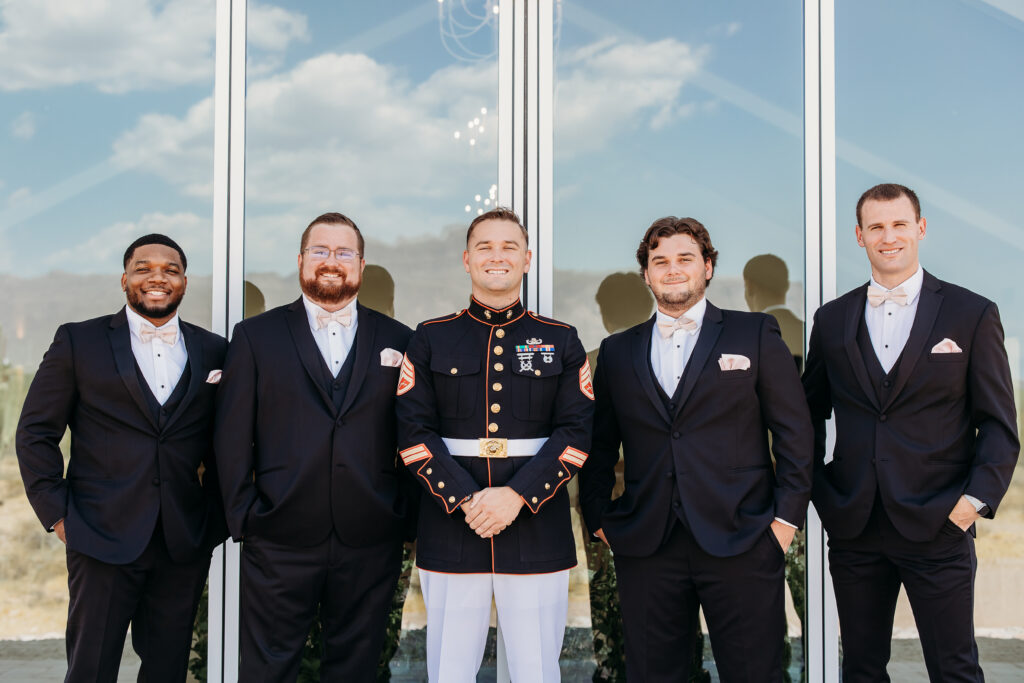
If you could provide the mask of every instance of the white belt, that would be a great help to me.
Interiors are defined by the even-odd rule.
[[[483,438],[477,439],[462,439],[446,438],[442,439],[450,454],[454,456],[483,457],[503,458],[508,457],[526,457],[535,455],[547,441],[547,437],[540,438],[518,439]]]

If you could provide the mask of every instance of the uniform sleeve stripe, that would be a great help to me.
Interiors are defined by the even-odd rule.
[[[403,462],[403,464],[407,466],[419,461],[433,457],[432,454],[426,446],[422,443],[404,450],[400,452],[400,456]]]
[[[571,447],[567,447],[559,457],[560,460],[566,463],[571,464],[579,468],[583,466],[589,454]]]
[[[581,392],[589,399],[594,400],[593,382],[592,381],[589,359],[586,359],[579,371],[579,383]]]
[[[415,385],[415,369],[406,353],[403,358],[396,395],[400,396],[411,390]]]

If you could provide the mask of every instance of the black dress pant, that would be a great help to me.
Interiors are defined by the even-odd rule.
[[[637,558],[614,555],[624,628],[627,678],[631,683],[688,682],[698,625],[698,609],[703,608],[716,665],[723,683],[782,681],[782,656],[785,631],[784,604],[784,554],[770,527],[750,550],[734,557],[720,558],[705,553],[682,523],[676,522],[665,544],[650,557]]]
[[[870,520],[861,535],[851,540],[829,539],[829,559],[837,603],[843,648],[843,683],[890,682],[886,668],[890,655],[894,616],[900,585],[905,587],[918,629],[930,681],[947,683],[983,681],[973,627],[974,587],[976,560],[973,537],[948,520],[935,539],[927,542],[913,542],[902,537],[889,520],[880,501],[876,501]]]
[[[137,680],[149,683],[182,683],[186,678],[195,616],[209,570],[210,554],[203,554],[199,559],[182,564],[171,561],[159,523],[153,537],[139,559],[124,565],[112,565],[72,550],[67,550],[68,583],[70,596],[66,641],[68,668],[66,683],[113,682],[117,680],[127,629],[131,623],[133,648],[142,661]]]
[[[248,537],[243,541],[241,563],[241,588],[240,681],[281,683],[295,681],[298,675],[305,643],[318,608],[323,630],[323,650],[319,679],[326,682],[374,682],[394,592],[401,569],[402,547],[400,539],[373,546],[358,548],[345,545],[333,532],[328,539],[312,547],[295,547],[278,544],[262,538]]]

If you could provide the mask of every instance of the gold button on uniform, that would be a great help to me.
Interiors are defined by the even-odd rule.
[[[537,504],[538,502],[538,498],[536,497],[532,497],[532,503]]]
[[[502,390],[502,385],[500,382],[497,382],[493,383],[492,388],[494,391],[498,392]]]
[[[495,335],[499,338],[503,338],[505,336],[505,332],[503,329],[499,328],[495,331]]]
[[[546,490],[550,490],[551,486],[549,483],[545,483],[544,486]]]
[[[493,350],[494,354],[499,356],[503,354],[503,348],[500,346],[495,346]]]
[[[564,476],[564,472],[563,471],[559,471],[557,474],[557,476],[561,478],[562,477]]]
[[[490,408],[491,412],[496,414],[500,412],[501,408],[500,404],[495,403],[490,406]]]
[[[450,373],[453,375],[457,374],[458,370],[458,369],[454,367],[450,369]]]
[[[542,374],[541,371],[542,370],[536,369],[534,372],[536,376],[540,376]]]
[[[454,496],[450,496],[448,499],[449,504],[450,503],[454,503],[456,499]]]
[[[425,474],[429,476],[430,475],[432,474],[432,468],[428,468],[425,470]]]
[[[443,481],[439,481],[437,485],[439,489],[443,489],[445,485]]]
[[[498,362],[496,362],[493,367],[495,371],[499,372],[503,371],[504,367],[502,363]]]
[[[495,423],[490,423],[488,426],[488,431],[492,433],[496,432],[499,428],[497,424]]]

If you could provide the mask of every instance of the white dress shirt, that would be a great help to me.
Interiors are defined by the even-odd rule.
[[[670,337],[663,337],[657,324],[671,324],[677,319],[657,310],[655,324],[652,329],[651,364],[654,374],[663,389],[669,397],[673,396],[694,348],[702,325],[706,309],[707,300],[703,297],[683,315],[696,323],[697,327],[691,331],[676,329]]]
[[[183,372],[188,359],[187,352],[180,329],[179,318],[177,314],[165,324],[154,329],[160,331],[173,327],[178,331],[174,344],[169,345],[159,338],[154,338],[147,342],[143,342],[140,335],[143,326],[156,327],[136,312],[129,306],[125,307],[130,333],[132,351],[144,379],[159,403],[163,405],[173,392]]]
[[[303,302],[306,309],[308,320],[313,337],[326,364],[335,378],[345,362],[353,344],[358,324],[356,299],[352,300],[349,305],[340,310],[350,309],[351,313],[351,325],[347,327],[335,321],[330,321],[326,327],[318,329],[317,313],[328,313],[324,309],[311,301],[303,293]]]
[[[902,305],[892,301],[886,301],[876,307],[871,306],[870,302],[865,303],[865,321],[875,354],[886,373],[891,370],[906,344],[915,318],[923,282],[923,269],[919,266],[917,272],[898,286],[903,288],[907,295],[907,305]],[[878,284],[872,276],[870,284],[886,291],[892,291]]]

